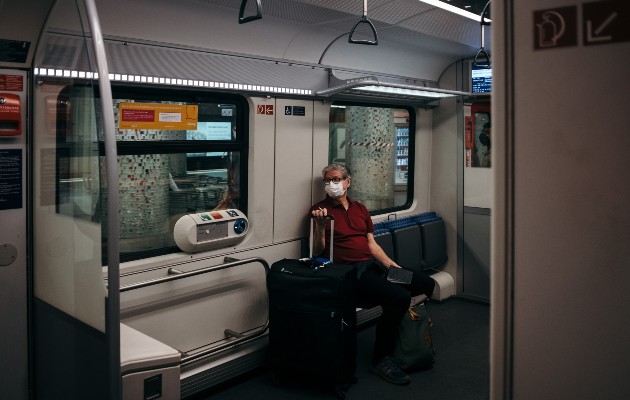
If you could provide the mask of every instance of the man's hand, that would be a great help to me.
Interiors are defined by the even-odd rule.
[[[327,221],[327,209],[325,208],[320,208],[312,211],[312,215],[314,219],[319,228],[324,227]]]

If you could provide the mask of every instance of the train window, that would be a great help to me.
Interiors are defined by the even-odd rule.
[[[490,105],[486,103],[473,103],[471,107],[470,134],[470,138],[467,144],[467,161],[467,166],[489,168],[491,167],[491,122]]]
[[[177,220],[185,214],[233,207],[247,213],[245,200],[247,161],[247,104],[241,97],[226,95],[211,97],[199,92],[113,88],[119,174],[120,250],[121,262],[179,251],[173,237],[173,227]],[[104,160],[101,160],[100,179],[86,176],[76,179],[77,172],[71,166],[81,164],[72,161],[66,162],[68,175],[59,184],[61,196],[68,197],[77,192],[70,186],[78,183],[91,189],[90,200],[75,198],[74,217],[79,209],[91,220],[106,221]],[[65,101],[73,106],[65,125],[71,126],[72,114],[89,112],[82,109],[78,98]],[[106,244],[107,229],[103,223],[102,235]],[[102,132],[98,132],[98,143],[103,141]]]
[[[349,190],[349,195],[365,204],[372,214],[383,213],[408,208],[412,202],[413,184],[413,158],[415,123],[415,114],[412,108],[395,108],[371,105],[360,105],[345,103],[334,103],[330,109],[329,126],[329,162],[342,163],[349,167],[352,174],[352,184]]]

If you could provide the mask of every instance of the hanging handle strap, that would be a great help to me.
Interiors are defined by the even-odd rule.
[[[355,24],[350,33],[348,40],[349,43],[355,44],[374,45],[378,45],[378,35],[375,28],[373,24],[367,17],[367,0],[364,0],[363,15],[359,21]],[[373,34],[374,40],[365,40],[353,39],[353,34],[354,36],[355,31],[360,24],[367,24],[371,30]]]
[[[489,55],[485,49],[485,26],[490,26],[491,22],[486,20],[485,17],[489,9],[490,4],[492,0],[489,0],[486,4],[481,14],[480,24],[481,34],[481,44],[480,49],[477,53],[474,59],[473,64],[477,67],[491,68]]]
[[[485,37],[484,28],[482,24],[481,29],[481,46],[475,57],[473,62],[474,66],[484,68],[490,68],[491,65],[489,55],[485,49],[485,40],[484,35]]]
[[[489,55],[486,50],[482,46],[479,51],[477,53],[475,57],[473,62],[476,67],[490,68],[491,66],[490,62]]]
[[[250,16],[244,17],[245,8],[248,0],[242,0],[241,3],[239,14],[239,24],[241,24],[253,21],[262,18],[262,11],[261,0],[256,0],[256,14]]]

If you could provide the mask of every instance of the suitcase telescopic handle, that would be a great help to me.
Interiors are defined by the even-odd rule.
[[[333,261],[333,247],[334,225],[334,217],[331,215],[327,215],[324,217],[330,219],[331,226],[330,243],[329,247],[330,253],[330,258],[331,264]],[[313,223],[314,218],[311,214],[310,223],[309,248],[309,258],[313,258],[313,246],[314,226],[314,221]]]

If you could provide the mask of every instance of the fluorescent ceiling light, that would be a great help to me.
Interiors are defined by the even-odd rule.
[[[375,78],[367,78],[343,83],[326,89],[314,92],[316,95],[327,97],[342,93],[352,93],[352,91],[358,91],[374,93],[378,93],[392,97],[401,96],[405,97],[430,98],[434,99],[457,96],[467,96],[471,93],[446,89],[403,84],[386,82],[382,82]]]
[[[481,16],[464,10],[446,3],[442,1],[438,0],[418,0],[428,4],[445,10],[476,21],[480,23]],[[486,18],[485,20],[490,22],[490,20]]]
[[[351,90],[362,91],[392,94],[403,96],[421,97],[428,98],[441,98],[452,97],[460,95],[455,93],[431,91],[420,89],[414,89],[393,87],[381,86],[370,85],[366,86],[361,86],[353,88]]]
[[[197,80],[174,78],[155,77],[138,75],[129,75],[117,73],[110,73],[108,76],[111,81],[135,82],[159,84],[177,86],[199,86],[224,89],[282,93],[286,93],[308,95],[312,95],[312,89],[302,89],[262,86],[237,83],[201,81]],[[37,67],[33,69],[36,76],[45,76],[71,78],[94,79],[98,79],[98,74],[92,72],[69,70],[41,68]]]

